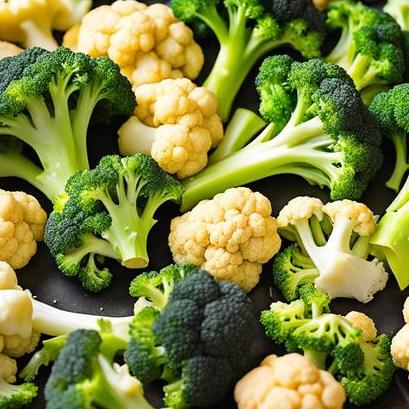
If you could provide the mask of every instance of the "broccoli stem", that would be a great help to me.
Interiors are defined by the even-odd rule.
[[[120,338],[126,340],[128,339],[128,328],[134,317],[133,315],[128,317],[113,317],[92,315],[70,312],[55,308],[32,298],[33,310],[33,328],[42,334],[52,336],[66,335],[78,329],[91,329],[100,331],[100,320],[110,321],[112,325],[113,333]]]
[[[353,45],[353,27],[352,19],[348,19],[348,25],[343,27],[342,30],[341,36],[336,45],[326,57],[326,60],[331,63],[338,64],[344,68],[349,66],[353,58],[355,51]]]
[[[304,350],[304,356],[310,360],[318,369],[325,370],[326,368],[326,361],[328,354],[327,352],[323,352],[310,350]]]
[[[265,121],[252,111],[242,108],[238,108],[235,112],[227,127],[224,137],[216,149],[209,158],[209,165],[214,163],[238,151],[242,148],[261,130],[266,126]]]
[[[378,74],[376,70],[371,66],[371,59],[367,56],[358,53],[355,57],[350,67],[345,67],[348,73],[354,81],[355,84],[358,91],[360,91],[373,84]]]
[[[329,187],[331,182],[337,175],[338,168],[332,164],[338,162],[342,159],[341,153],[333,152],[325,152],[322,148],[331,144],[331,138],[323,134],[322,123],[318,127],[318,121],[311,120],[314,125],[313,129],[309,129],[307,123],[303,123],[291,130],[285,130],[285,137],[280,134],[270,141],[247,147],[208,167],[198,174],[184,181],[185,191],[182,202],[182,211],[188,210],[201,200],[211,197],[221,191],[267,177],[283,173],[283,171],[304,176],[303,170],[306,166],[297,166],[297,163],[306,164],[316,168],[318,172],[310,172],[308,176],[309,180],[320,184]],[[301,142],[308,138],[312,138],[300,145],[296,145],[297,141]],[[310,137],[319,132],[316,138]]]
[[[407,139],[405,134],[397,132],[392,132],[389,136],[395,148],[396,158],[395,162],[395,166],[392,174],[388,181],[386,182],[386,186],[396,192],[398,192],[405,174],[409,168],[408,160],[407,157],[408,153],[407,144]]]

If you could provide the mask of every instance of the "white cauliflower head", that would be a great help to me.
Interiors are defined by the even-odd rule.
[[[0,259],[9,263],[12,268],[17,269],[25,267],[36,252],[37,248],[37,242],[43,240],[44,230],[47,215],[38,202],[34,197],[23,192],[8,192],[0,189]]]
[[[189,212],[172,220],[169,238],[169,244],[175,262],[182,262],[194,264],[208,271],[217,279],[234,281],[245,291],[250,291],[258,283],[263,264],[270,260],[279,250],[281,245],[281,240],[277,232],[277,222],[271,215],[271,204],[267,198],[258,192],[253,192],[247,188],[241,187],[227,190],[223,193],[217,195],[211,200],[202,201]]]
[[[286,227],[299,221],[310,219],[314,214],[320,221],[323,216],[323,204],[320,199],[311,197],[304,196],[299,196],[289,201],[289,203],[281,210],[277,219],[280,227]]]
[[[294,353],[279,357],[272,355],[265,358],[259,367],[255,368],[242,378],[236,385],[234,395],[239,409],[342,409],[346,398],[345,390],[333,377],[330,373],[316,368],[306,357]]]
[[[195,79],[203,66],[204,58],[201,48],[194,40],[192,30],[186,25],[176,19],[171,9],[163,4],[154,4],[149,6],[133,0],[119,0],[108,6],[100,6],[89,12],[82,20],[80,25],[67,32],[64,38],[64,45],[76,51],[80,51],[93,56],[108,56],[120,66],[122,72],[130,81],[134,87],[146,83],[158,82],[167,78],[179,78],[184,77]]]
[[[212,146],[216,146],[223,136],[223,125],[217,113],[217,99],[212,92],[202,87],[198,87],[187,78],[181,79],[169,79],[156,83],[139,86],[135,90],[137,106],[135,112],[135,116],[130,118],[119,130],[119,145],[121,154],[130,155],[139,152],[150,154],[166,172],[176,175],[181,179],[194,175],[207,165],[208,152]]]
[[[374,321],[370,317],[365,314],[361,312],[354,311],[350,311],[345,317],[352,325],[357,328],[362,330],[362,334],[361,339],[365,342],[370,342],[374,340],[377,336],[377,330]]]

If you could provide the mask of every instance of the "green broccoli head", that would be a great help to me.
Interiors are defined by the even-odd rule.
[[[390,352],[390,338],[385,334],[381,334],[374,341],[360,344],[363,354],[363,364],[357,370],[344,373],[340,373],[341,382],[345,389],[350,402],[358,406],[367,405],[377,399],[389,389],[395,369]]]
[[[10,161],[2,164],[0,175],[15,176],[23,178],[41,190],[52,200],[61,194],[68,179],[79,170],[88,169],[87,140],[87,131],[91,118],[100,112],[100,118],[106,119],[113,115],[131,115],[135,105],[135,98],[130,84],[126,78],[121,75],[118,66],[107,58],[93,58],[61,47],[52,52],[36,48],[27,50],[20,55],[1,60],[0,72],[11,72],[2,77],[0,88],[0,135],[16,138],[33,148],[41,162],[39,167],[21,153],[18,157],[17,166],[10,166]]]
[[[327,23],[333,29],[342,29],[342,34],[336,46],[326,58],[330,61],[338,64],[345,68],[354,80],[357,88],[361,91],[369,87],[395,84],[401,82],[405,68],[404,63],[404,56],[402,40],[402,32],[399,26],[392,17],[380,10],[372,8],[351,0],[342,0],[332,3],[329,7]]]
[[[318,271],[311,259],[306,255],[303,254],[299,247],[295,244],[289,246],[276,255],[273,262],[273,279],[275,287],[279,289],[286,301],[293,301],[299,297],[299,291],[300,287],[306,284],[314,282],[319,275]]]
[[[37,395],[38,389],[34,384],[30,383],[25,383],[18,385],[10,384],[0,378],[0,407],[6,409],[19,409],[28,406]]]
[[[171,5],[177,17],[187,22],[192,22],[196,25],[197,20],[201,21],[213,31],[219,41],[220,49],[217,59],[210,74],[205,83],[206,87],[213,91],[223,104],[219,104],[219,113],[224,122],[228,120],[235,97],[248,74],[262,56],[270,52],[280,46],[287,45],[301,52],[304,56],[309,58],[319,56],[321,46],[325,36],[325,28],[323,15],[314,8],[311,0],[281,0],[275,1],[253,0],[214,0],[210,1],[196,0],[192,1],[180,0],[172,0]]]
[[[111,276],[108,270],[97,266],[95,255],[117,259],[127,268],[139,268],[148,264],[147,245],[147,237],[155,222],[154,215],[157,209],[167,201],[180,202],[183,189],[177,181],[163,171],[149,156],[137,154],[123,159],[115,155],[103,157],[98,166],[92,170],[79,172],[70,179],[66,186],[66,193],[58,200],[46,226],[45,240],[60,268],[65,274],[78,277],[86,289],[93,291],[99,291],[109,285]]]
[[[175,283],[167,305],[159,312],[152,307],[147,307],[154,323],[146,341],[132,325],[130,333],[131,341],[126,355],[128,364],[136,377],[145,376],[151,380],[161,377],[171,382],[165,387],[165,404],[169,407],[180,409],[196,406],[209,406],[220,400],[246,367],[246,358],[251,342],[254,325],[254,317],[250,303],[245,294],[233,283],[214,280],[210,274],[197,269],[194,274],[189,274]],[[231,343],[232,337],[236,337],[235,344]],[[138,315],[144,312],[146,308],[134,318],[138,322]]]

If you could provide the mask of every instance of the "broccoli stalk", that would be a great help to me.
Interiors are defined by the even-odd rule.
[[[21,408],[29,405],[32,401],[37,395],[38,388],[33,384],[29,383],[25,383],[18,385],[11,384],[0,378],[0,408]]]
[[[403,0],[388,0],[384,6],[383,10],[394,18],[400,26],[401,26],[402,30],[409,31],[409,5],[407,1]]]
[[[388,15],[379,10],[366,6],[361,3],[350,0],[341,0],[330,4],[328,12],[327,25],[333,29],[341,29],[341,36],[336,45],[326,58],[329,62],[337,64],[343,67],[353,79],[359,92],[371,88],[372,95],[386,86],[401,82],[405,67],[402,40],[402,33],[398,24]]]
[[[220,45],[220,49],[215,63],[204,85],[215,93],[220,101],[219,108],[219,114],[223,121],[227,121],[235,98],[240,88],[251,69],[263,55],[283,45],[289,45],[296,49],[309,58],[320,55],[320,47],[324,37],[323,18],[310,1],[303,0],[274,2],[270,4],[257,0],[210,0],[189,1],[183,0],[172,0],[171,4],[176,16],[180,19],[189,22],[200,20],[210,28],[216,36]],[[228,16],[224,20],[223,11]]]
[[[188,210],[201,200],[209,198],[228,188],[243,185],[270,176],[286,173],[300,175],[311,183],[330,188],[332,199],[360,197],[368,182],[375,174],[382,161],[382,157],[379,147],[381,136],[376,123],[369,115],[351,81],[342,69],[315,59],[305,63],[293,63],[289,57],[279,56],[266,59],[261,68],[257,84],[262,97],[262,115],[270,123],[259,136],[242,148],[217,161],[212,161],[208,167],[183,183],[185,190],[182,202],[182,211]],[[236,140],[245,141],[239,129],[240,137],[230,134],[226,135],[234,141],[229,145],[240,148],[241,143],[236,144]],[[278,104],[268,104],[268,98],[273,98]],[[282,86],[277,86],[277,77],[283,80]],[[285,112],[279,109],[286,106]],[[283,116],[287,122],[283,124]]]
[[[76,54],[65,48],[59,48],[51,53],[41,49],[33,48],[15,57],[3,59],[0,64],[0,72],[10,71],[2,80],[0,88],[0,152],[1,158],[0,175],[21,177],[41,190],[52,200],[61,193],[68,179],[79,170],[88,169],[87,142],[87,130],[91,117],[95,110],[101,109],[110,114],[129,114],[133,111],[135,100],[130,84],[120,73],[118,67],[108,59],[104,58],[93,59],[83,54]],[[10,141],[12,137],[34,149],[42,166],[36,165],[24,156],[18,143]]]

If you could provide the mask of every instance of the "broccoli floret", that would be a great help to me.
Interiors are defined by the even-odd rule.
[[[187,264],[173,264],[162,269],[158,272],[154,271],[140,274],[131,282],[129,290],[131,296],[137,298],[143,297],[152,302],[156,309],[163,309],[167,304],[175,283],[193,273],[197,271],[197,267]]]
[[[129,409],[133,408],[154,409],[144,398],[142,385],[135,379],[131,377],[127,371],[123,371],[112,363],[112,357],[106,357],[103,351],[103,340],[97,331],[89,330],[77,330],[69,335],[66,344],[60,352],[51,372],[45,388],[45,396],[48,409],[80,409],[96,405],[106,409]]]
[[[302,253],[299,247],[294,244],[286,248],[276,255],[272,266],[274,284],[279,290],[283,296],[287,301],[291,301],[297,299],[299,295],[299,287],[306,284],[314,282],[319,275],[319,272],[310,258]]]
[[[177,181],[167,174],[147,155],[137,154],[122,159],[116,155],[103,157],[96,169],[79,172],[68,181],[65,194],[57,200],[55,208],[46,225],[45,241],[55,259],[60,270],[69,276],[77,276],[85,288],[91,291],[99,291],[108,286],[111,280],[111,274],[107,269],[98,267],[94,256],[102,256],[117,259],[127,268],[141,268],[148,265],[147,242],[148,234],[155,223],[154,214],[159,207],[167,201],[180,202],[183,189]]]
[[[5,58],[0,61],[0,73],[6,73],[0,81],[0,133],[3,137],[0,142],[0,176],[15,176],[27,180],[53,200],[61,193],[68,179],[79,170],[88,168],[87,143],[87,130],[93,111],[103,110],[105,118],[118,114],[131,115],[135,105],[135,98],[128,80],[120,74],[119,68],[107,58],[93,58],[61,47],[52,52],[36,48],[30,49],[15,57]],[[12,137],[32,147],[40,159],[41,167],[27,158],[15,142],[7,143]]]
[[[350,0],[341,0],[330,4],[327,16],[327,24],[331,29],[342,29],[341,36],[337,44],[326,58],[330,62],[335,63],[343,67],[353,79],[357,87],[361,91],[369,87],[380,87],[401,82],[405,68],[401,29],[392,17],[380,10],[369,7],[361,3]]]
[[[267,2],[262,0],[172,0],[171,5],[176,16],[180,19],[195,24],[199,20],[206,24],[215,34],[220,45],[219,54],[210,74],[205,82],[205,86],[214,92],[223,103],[219,104],[219,114],[224,122],[229,118],[232,105],[241,86],[251,69],[262,56],[283,45],[288,45],[299,51],[307,58],[320,56],[320,48],[325,36],[323,15],[315,9],[311,0],[275,0]]]
[[[18,385],[10,384],[4,380],[0,378],[0,408],[9,409],[19,409],[28,406],[37,395],[38,389],[34,384],[29,383],[25,383]]]
[[[261,102],[265,119],[278,116],[275,105],[269,108],[269,100],[271,93],[289,107],[292,103],[291,114],[283,129],[277,134],[276,122],[271,122],[259,136],[242,148],[219,160],[210,164],[207,168],[183,182],[185,192],[182,202],[182,211],[188,210],[201,200],[210,198],[228,188],[243,185],[270,176],[287,173],[299,175],[311,183],[330,188],[332,199],[359,198],[381,165],[383,157],[379,147],[382,139],[379,126],[363,104],[360,95],[355,89],[351,80],[342,68],[316,59],[303,63],[293,62],[286,78],[282,75],[283,86],[278,88],[275,67],[277,63],[282,74],[283,57],[270,57],[262,65],[259,77],[259,89],[268,102]],[[235,142],[235,134],[230,134],[226,136]],[[268,87],[268,77],[271,77],[271,88]],[[279,92],[285,94],[278,97]]]
[[[66,343],[66,336],[59,336],[43,341],[41,349],[34,354],[28,363],[19,374],[19,377],[26,382],[30,382],[34,380],[37,375],[41,366],[47,366],[52,363],[57,359],[59,353]]]
[[[400,26],[402,30],[409,31],[409,5],[407,1],[397,0],[388,0],[385,5],[383,10],[394,18]]]
[[[125,356],[134,376],[151,380],[162,378],[170,382],[164,387],[165,397],[165,405],[174,409],[182,409],[194,406],[211,406],[221,399],[246,368],[248,352],[251,342],[254,325],[254,318],[250,302],[244,293],[235,284],[222,281],[218,282],[207,272],[198,270],[174,283],[169,301],[164,308],[159,311],[153,307],[147,307],[137,314],[131,327],[129,346]]]
[[[390,387],[395,369],[390,351],[391,340],[386,334],[382,334],[371,342],[361,343],[360,347],[363,353],[363,364],[356,369],[347,372],[340,370],[338,375],[341,379],[341,382],[345,389],[350,402],[358,406],[369,404],[384,394]]]

